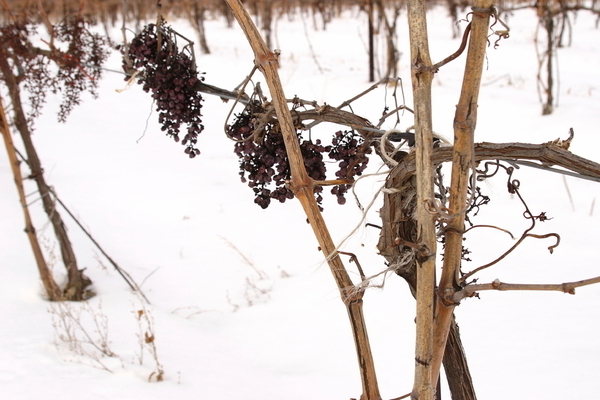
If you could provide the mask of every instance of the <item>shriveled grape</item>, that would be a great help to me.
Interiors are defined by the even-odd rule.
[[[369,159],[367,155],[371,153],[371,148],[365,144],[363,138],[353,131],[339,131],[333,136],[331,149],[328,155],[332,160],[339,161],[338,166],[339,168],[334,175],[339,179],[353,179],[357,176],[361,176],[363,171],[366,169]],[[337,196],[338,204],[345,204],[346,200],[345,195],[352,185],[346,184],[333,186],[331,193]]]
[[[249,104],[228,128],[228,135],[236,141],[234,149],[240,160],[240,178],[254,191],[256,204],[263,208],[267,208],[273,199],[283,202],[294,197],[293,192],[286,186],[286,182],[292,177],[283,138],[280,132],[276,120],[266,124],[260,132],[255,132],[261,115],[266,115],[265,110],[259,102]],[[355,176],[359,176],[366,167],[368,162],[367,155],[371,149],[365,145],[361,137],[351,131],[347,132],[340,132],[335,133],[331,145],[323,145],[321,139],[305,140],[298,133],[298,138],[307,173],[314,180],[323,181],[327,179],[327,170],[325,156],[335,161],[339,161],[339,169],[335,174],[338,179],[352,180]],[[345,204],[345,196],[351,184],[335,185],[331,192],[336,195],[339,204]],[[314,192],[318,205],[322,204],[323,186],[315,185]]]
[[[131,68],[140,72],[138,83],[143,85],[143,90],[151,93],[159,113],[158,119],[162,130],[176,141],[180,141],[182,125],[186,125],[185,133],[181,142],[186,147],[185,152],[191,159],[201,152],[196,147],[198,135],[203,131],[201,108],[203,99],[196,87],[198,82],[202,82],[205,78],[197,72],[194,59],[187,53],[179,49],[174,39],[174,32],[164,23],[158,27],[154,24],[147,25],[131,42],[128,47],[128,57],[132,65],[124,65],[125,70],[131,75]]]

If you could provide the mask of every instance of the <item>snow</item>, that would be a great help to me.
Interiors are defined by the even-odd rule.
[[[97,101],[87,97],[64,124],[56,123],[56,102],[52,100],[37,123],[34,139],[49,183],[110,256],[140,284],[151,305],[145,305],[63,211],[79,262],[94,283],[95,296],[85,304],[69,304],[94,338],[106,330],[113,357],[77,355],[62,341],[56,306],[44,301],[33,257],[23,230],[23,219],[7,158],[0,155],[2,279],[0,283],[0,382],[5,398],[161,399],[165,398],[256,399],[346,399],[360,396],[360,381],[347,316],[334,283],[298,202],[271,205],[266,211],[253,204],[252,191],[239,182],[237,159],[222,129],[231,104],[206,95],[203,111],[206,129],[198,142],[202,155],[191,161],[183,153],[183,148],[161,134],[149,96],[136,86],[126,90],[122,75],[106,73]],[[600,349],[598,342],[600,286],[579,288],[575,297],[557,292],[481,292],[481,300],[465,299],[456,313],[479,399],[594,398],[599,389]],[[594,18],[580,11],[573,26],[573,45],[559,50],[560,89],[559,106],[553,115],[542,117],[536,89],[535,14],[521,10],[508,18],[512,36],[488,51],[479,105],[477,141],[541,143],[567,137],[569,128],[574,127],[573,153],[598,161],[597,140],[600,52]],[[595,183],[521,167],[516,176],[532,213],[546,212],[552,219],[536,227],[535,233],[559,232],[562,241],[552,256],[546,249],[553,241],[529,239],[501,263],[479,274],[480,282],[558,283],[599,276],[597,242],[594,234],[599,216],[594,207],[600,187]],[[350,10],[321,30],[314,30],[311,18],[279,19],[274,42],[282,51],[280,72],[286,95],[336,105],[367,88],[366,17]],[[365,296],[365,311],[383,398],[398,397],[412,390],[415,304],[403,280],[388,276],[383,287],[370,289]],[[227,29],[222,20],[206,24],[212,55],[198,55],[199,68],[206,73],[207,83],[230,89],[242,81],[252,68],[252,53],[240,28]],[[529,224],[517,199],[507,194],[505,176],[481,185],[493,202],[481,210],[477,223],[497,224],[519,235]],[[452,122],[464,65],[464,56],[440,70],[434,81],[434,130],[452,138]],[[467,237],[466,245],[474,252],[465,270],[494,259],[514,243],[500,231],[480,229]],[[377,229],[361,226],[343,249],[356,253],[368,276],[386,268],[376,252]],[[459,39],[451,39],[451,22],[443,8],[430,12],[429,31],[433,59],[438,61],[458,48]],[[338,242],[359,224],[361,214],[351,199],[343,208],[327,197],[324,216]],[[36,227],[59,279],[64,276],[52,234],[38,202],[32,204]],[[352,106],[358,114],[377,122],[392,89],[379,88]],[[398,32],[402,54],[400,68],[407,105],[411,105],[408,40],[404,11]],[[367,204],[384,179],[379,176],[360,181],[357,188],[362,204]],[[158,366],[139,335],[154,334],[158,358],[165,380],[154,384]],[[174,21],[172,25],[194,38],[186,23]],[[377,202],[366,220],[378,224]],[[413,124],[407,112],[399,123],[403,129]],[[114,55],[108,68],[119,69],[119,58]],[[354,278],[358,277],[354,264],[346,263]],[[338,128],[329,125],[320,132],[332,133]],[[101,323],[94,329],[93,317]]]

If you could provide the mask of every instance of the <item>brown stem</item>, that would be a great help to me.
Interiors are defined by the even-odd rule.
[[[552,233],[541,235],[533,234],[529,233],[531,229],[533,229],[535,225],[535,219],[532,219],[532,223],[531,227],[527,229],[515,243],[507,250],[501,255],[494,260],[478,267],[461,276],[460,283],[466,282],[468,278],[479,272],[492,266],[500,262],[516,249],[526,238],[531,237],[542,239],[550,237],[554,237],[556,239],[556,243],[548,247],[551,254],[555,248],[560,244],[560,237],[557,233]]]
[[[485,284],[472,284],[468,285],[462,290],[458,292],[454,296],[454,300],[458,302],[467,297],[471,297],[476,295],[478,291],[487,290],[497,290],[502,291],[515,290],[526,291],[524,290],[535,291],[557,291],[575,295],[575,288],[600,283],[600,276],[583,280],[571,282],[567,282],[560,284],[517,284],[505,283],[498,280]]]
[[[301,203],[321,248],[325,255],[349,315],[355,342],[358,358],[363,390],[361,400],[377,400],[381,398],[379,392],[372,355],[365,324],[362,305],[363,292],[356,289],[350,278],[340,257],[314,197],[314,183],[306,171],[300,149],[297,135],[278,74],[277,67],[277,55],[270,51],[243,5],[239,0],[226,0],[238,22],[246,35],[255,55],[255,63],[264,75],[270,90],[283,137],[290,164],[291,176],[290,186]]]
[[[430,400],[434,399],[437,376],[433,380],[432,369],[434,300],[436,236],[435,223],[426,206],[434,197],[434,170],[431,158],[433,141],[431,91],[433,73],[430,69],[431,63],[428,41],[426,15],[427,5],[425,0],[408,0],[408,15],[411,61],[411,78],[413,90],[415,122],[416,146],[415,152],[417,188],[417,242],[422,245],[423,251],[416,257],[417,267],[416,297],[417,301],[416,329],[415,370],[412,398],[420,400]]]
[[[446,344],[443,360],[443,364],[452,399],[459,400],[476,400],[476,395],[469,369],[465,352],[463,348],[458,325],[453,316]]]
[[[42,20],[43,24],[44,24],[51,39],[49,44],[52,50],[54,47],[53,41],[55,32],[54,27],[49,20],[48,16],[44,10],[41,0],[36,0],[38,12]]]
[[[195,26],[199,39],[199,43],[202,53],[207,54],[211,54],[210,49],[207,43],[206,36],[205,26],[204,24],[206,11],[207,11],[205,6],[200,5],[196,2],[194,2],[192,12],[190,17],[194,26]]]
[[[60,247],[63,262],[67,270],[68,282],[63,294],[64,299],[77,301],[85,299],[85,289],[91,282],[77,266],[77,262],[65,226],[52,198],[51,190],[44,177],[41,163],[31,137],[31,134],[22,104],[19,86],[17,79],[4,54],[0,54],[0,68],[10,95],[17,129],[20,132],[27,156],[28,164],[31,170],[30,178],[36,182],[44,209],[54,229],[54,232]]]
[[[575,176],[580,175],[586,178],[595,179],[600,179],[600,164],[576,155],[551,142],[540,144],[518,143],[485,143],[475,143],[474,147],[476,163],[483,160],[505,160],[509,161],[526,160],[534,160],[542,163],[538,166],[543,169],[554,165],[559,166],[573,172]],[[414,152],[410,152],[394,169],[391,176],[398,182],[403,182],[416,172],[416,158]],[[451,160],[453,147],[443,147],[434,149],[432,159],[435,166]]]
[[[474,136],[477,119],[478,96],[479,92],[487,42],[487,36],[492,4],[491,0],[475,0],[471,25],[471,31],[462,88],[454,119],[454,140],[451,183],[449,199],[449,214],[455,216],[449,220],[446,227],[445,236],[446,241],[442,273],[438,287],[438,293],[434,337],[434,349],[432,379],[438,378],[455,305],[451,300],[458,287],[458,277],[462,255],[462,249],[464,226],[464,219],[466,210],[472,169],[474,169]]]
[[[20,168],[18,159],[9,129],[8,123],[2,102],[2,98],[0,96],[0,130],[3,136],[8,156],[18,193],[25,220],[25,228],[34,256],[42,282],[46,291],[49,301],[57,301],[61,299],[61,293],[60,289],[54,280],[44,258],[28,208],[23,183],[23,179]]]
[[[555,14],[550,10],[548,4],[543,7],[543,14],[540,21],[543,25],[547,35],[546,50],[544,57],[546,61],[546,85],[544,89],[546,95],[546,99],[543,108],[542,115],[548,115],[553,112],[554,104],[554,99],[553,94],[554,90],[553,86],[553,76],[554,74],[553,69],[555,46],[555,27],[554,18]]]
[[[468,41],[467,39],[471,29],[471,23],[469,23],[465,29],[461,43],[458,50],[454,53],[447,57],[441,61],[430,67],[433,72],[438,72],[441,67],[447,64],[460,56],[464,51],[467,45]]]
[[[383,206],[380,211],[382,221],[381,232],[378,247],[379,252],[386,260],[391,268],[395,269],[397,274],[406,280],[414,297],[416,294],[416,265],[413,248],[404,242],[416,243],[416,226],[415,215],[416,201],[415,197],[416,189],[416,179],[414,175],[409,177],[406,181],[398,179],[397,175],[391,174],[386,183],[386,188],[391,190],[385,192]],[[475,392],[465,353],[461,342],[457,324],[454,321],[451,325],[443,361],[449,388],[453,399],[470,400],[476,400]]]
[[[373,7],[373,0],[366,0],[366,10],[368,18],[368,46],[369,68],[369,82],[375,82],[375,66],[374,43],[374,34]]]

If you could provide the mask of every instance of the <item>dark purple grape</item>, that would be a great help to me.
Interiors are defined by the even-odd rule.
[[[339,169],[335,174],[338,179],[353,179],[357,176],[361,176],[363,171],[366,169],[369,159],[367,155],[371,153],[371,148],[365,144],[361,136],[352,131],[337,131],[332,141],[331,151],[328,154],[331,159],[339,161],[338,165]],[[345,204],[346,200],[345,195],[352,186],[347,184],[333,186],[331,193],[337,196],[338,204]]]
[[[273,199],[283,202],[294,197],[293,193],[285,184],[291,177],[289,163],[283,139],[275,120],[266,125],[263,131],[252,137],[259,116],[267,114],[260,103],[252,103],[242,112],[228,128],[228,135],[237,140],[234,149],[240,160],[240,178],[254,191],[256,204],[263,208],[267,208]],[[339,169],[335,174],[338,179],[351,179],[362,174],[367,165],[370,149],[359,135],[352,132],[339,132],[335,134],[331,145],[324,146],[320,140],[304,140],[299,133],[298,138],[307,173],[314,180],[327,180],[325,155],[335,161],[339,161]],[[337,197],[339,205],[346,202],[345,196],[351,184],[335,185],[331,192]],[[316,186],[314,192],[317,202],[321,206],[323,186]]]
[[[179,51],[172,37],[174,33],[169,27],[163,24],[158,30],[155,24],[149,24],[131,42],[128,49],[128,55],[133,67],[141,72],[138,83],[142,85],[143,90],[151,93],[159,113],[158,119],[162,129],[169,136],[186,147],[185,152],[192,159],[201,152],[196,147],[198,135],[203,131],[201,108],[203,99],[200,93],[196,88],[197,83],[203,81],[204,77],[198,74],[193,58],[183,51]],[[183,124],[187,126],[182,141],[180,137]],[[161,38],[161,48],[158,50],[159,36],[159,30]],[[126,70],[129,66],[123,65]]]

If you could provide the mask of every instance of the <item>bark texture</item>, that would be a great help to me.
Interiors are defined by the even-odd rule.
[[[427,207],[434,198],[434,170],[431,158],[433,142],[431,88],[433,77],[432,65],[429,50],[426,15],[427,5],[425,0],[408,0],[408,16],[411,62],[411,78],[413,95],[416,144],[415,154],[416,168],[416,210],[417,232],[415,245],[417,251],[415,255],[417,275],[416,290],[417,307],[416,318],[415,375],[411,396],[413,400],[432,400],[435,396],[438,379],[432,373],[434,307],[435,303],[434,290],[435,283],[436,249],[436,237],[435,222]]]
[[[63,262],[67,270],[68,281],[62,295],[64,300],[80,301],[86,298],[86,288],[92,283],[78,267],[76,258],[64,223],[53,199],[50,187],[45,180],[42,165],[34,145],[26,116],[22,106],[21,97],[18,80],[7,60],[0,50],[0,70],[9,92],[13,109],[14,123],[22,138],[27,158],[27,162],[31,172],[29,178],[35,181],[42,201],[43,207],[53,227],[54,232],[59,245]]]
[[[416,250],[414,246],[417,240],[416,201],[416,177],[412,175],[398,175],[392,172],[386,184],[386,192],[383,206],[380,211],[382,222],[382,229],[378,245],[378,249],[389,265],[395,267],[395,272],[400,276],[405,279],[412,294],[416,297],[417,280],[416,265]],[[477,400],[465,353],[460,337],[458,326],[453,319],[445,349],[443,363],[452,399],[457,400]]]
[[[23,185],[23,179],[17,154],[13,143],[1,97],[0,98],[0,130],[3,136],[15,183],[18,193],[25,220],[25,231],[29,240],[41,280],[45,290],[47,298],[51,301],[56,301],[61,300],[62,295],[59,287],[54,280],[46,262],[40,245],[38,240],[31,216],[29,212],[25,191]]]

